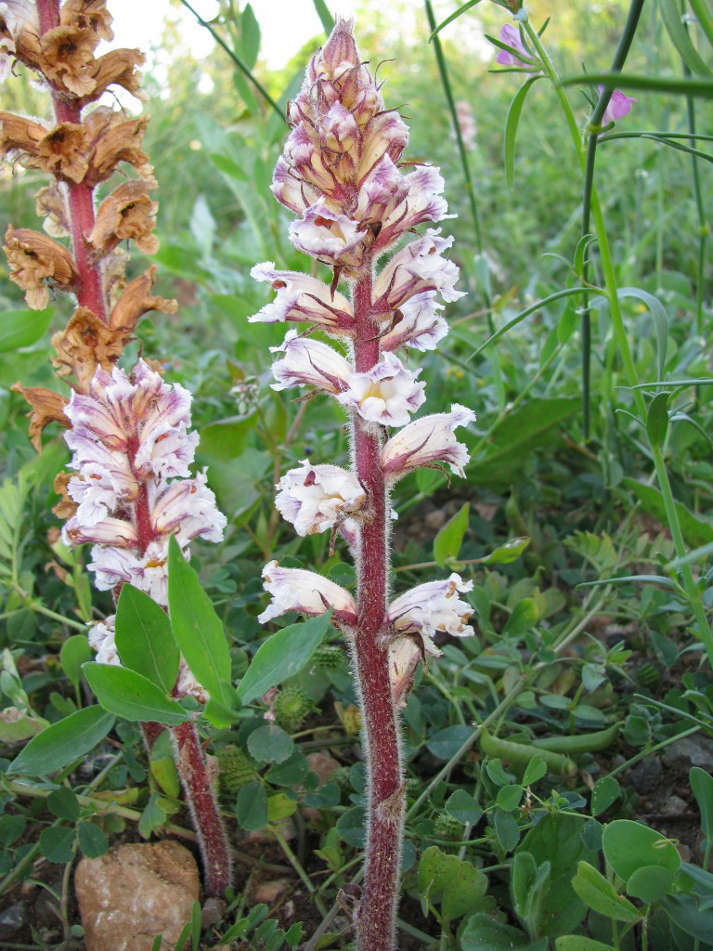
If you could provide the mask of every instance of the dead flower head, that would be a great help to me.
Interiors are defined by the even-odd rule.
[[[72,287],[78,277],[73,260],[66,248],[41,233],[28,229],[15,229],[9,224],[5,237],[4,249],[10,268],[10,279],[25,291],[26,302],[31,309],[43,310],[49,303],[49,290],[44,281],[49,281],[65,289]]]
[[[98,259],[111,251],[121,240],[133,240],[138,248],[146,254],[154,254],[158,250],[159,242],[153,232],[155,225],[155,217],[158,205],[149,197],[147,184],[139,179],[125,182],[112,192],[102,203],[97,213],[95,226],[89,238],[89,243],[96,249]]]

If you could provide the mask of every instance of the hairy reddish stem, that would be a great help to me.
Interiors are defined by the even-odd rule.
[[[86,307],[106,323],[107,313],[101,266],[91,260],[92,250],[88,238],[93,230],[95,222],[93,188],[83,183],[65,182],[73,254],[79,277],[77,296],[79,305]],[[76,99],[64,97],[52,86],[52,99],[57,123],[65,122],[77,124],[81,123],[81,110]],[[59,21],[59,0],[37,0],[41,33],[58,26]]]
[[[353,419],[355,459],[358,476],[368,495],[370,515],[362,524],[358,569],[358,622],[355,646],[355,663],[361,697],[369,783],[369,796],[364,888],[357,923],[357,946],[360,951],[390,951],[394,948],[403,814],[403,796],[397,719],[392,699],[385,634],[387,605],[388,543],[387,493],[380,459],[381,437],[368,431],[356,412]],[[379,359],[378,325],[371,318],[371,276],[370,271],[354,287],[356,335],[354,346],[355,367],[358,372],[368,371]]]
[[[204,888],[207,896],[222,897],[232,881],[232,862],[227,838],[220,815],[212,784],[195,725],[191,721],[172,728],[177,750],[177,767],[184,789],[187,804],[191,813],[198,837],[204,868]]]

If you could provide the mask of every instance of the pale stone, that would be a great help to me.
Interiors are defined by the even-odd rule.
[[[199,875],[195,859],[185,847],[174,841],[165,841],[152,844],[124,844],[97,859],[81,859],[75,874],[75,887],[84,933],[86,951],[151,951],[155,937],[161,934],[165,943],[161,946],[173,949],[182,929],[191,918],[192,908],[199,895]]]

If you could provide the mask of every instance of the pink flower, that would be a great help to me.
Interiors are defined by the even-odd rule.
[[[383,426],[402,426],[409,422],[410,416],[425,402],[425,383],[417,380],[420,369],[414,373],[408,370],[394,354],[387,352],[368,372],[350,374],[347,390],[337,395],[337,400],[344,405],[354,407],[364,421]]]
[[[457,594],[472,591],[473,582],[464,582],[457,573],[452,573],[448,579],[421,584],[399,596],[389,605],[388,616],[396,635],[420,637],[425,652],[437,656],[441,653],[431,639],[438,631],[459,637],[472,636],[474,632],[472,627],[466,623],[472,613],[472,608],[468,603],[458,598]]]
[[[356,623],[356,608],[352,596],[343,588],[326,578],[313,572],[300,569],[280,568],[277,561],[272,560],[264,568],[262,574],[265,590],[272,595],[272,603],[257,617],[260,624],[286,613],[293,611],[312,616],[321,615],[332,609],[336,620],[351,624]]]
[[[454,431],[457,427],[467,425],[476,419],[472,410],[458,404],[452,404],[450,413],[428,415],[412,422],[394,435],[383,447],[381,456],[384,473],[392,483],[416,468],[443,463],[447,464],[454,473],[463,477],[463,469],[469,458],[466,446],[455,439]]]
[[[615,89],[612,94],[602,118],[602,126],[605,126],[618,120],[628,115],[632,108],[632,104],[639,100],[635,98],[626,96],[626,94],[620,90]],[[600,93],[604,87],[600,87]]]
[[[276,381],[271,387],[277,391],[296,385],[306,385],[313,386],[332,394],[337,394],[347,389],[352,371],[351,364],[330,346],[307,337],[299,337],[296,330],[289,330],[280,346],[272,347],[270,351],[284,354],[283,358],[276,361],[271,368]]]
[[[338,466],[327,464],[314,465],[304,459],[300,467],[287,472],[276,486],[278,492],[275,499],[276,508],[287,521],[291,522],[299,535],[304,536],[328,530],[343,522],[347,516],[356,513],[366,502],[366,494],[354,475]]]
[[[337,336],[351,334],[354,324],[353,309],[346,297],[337,291],[333,292],[319,279],[296,272],[276,270],[272,261],[253,266],[250,276],[259,281],[269,281],[277,292],[276,298],[257,313],[249,318],[249,322],[308,322],[320,326],[325,332]]]
[[[519,29],[509,24],[501,26],[499,34],[499,40],[517,52],[521,57],[500,48],[496,56],[496,61],[503,66],[533,70],[533,57],[524,46]]]

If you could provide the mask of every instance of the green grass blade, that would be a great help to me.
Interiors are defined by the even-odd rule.
[[[444,28],[464,13],[469,9],[478,4],[481,0],[467,0],[467,2],[463,4],[451,14],[436,27],[433,28],[428,40],[430,41]]]
[[[710,0],[689,0],[692,9],[695,15],[699,25],[704,32],[711,46],[713,46],[713,9],[710,5]]]
[[[694,47],[682,18],[678,0],[658,0],[665,27],[684,64],[692,73],[708,77],[713,76],[713,72]]]
[[[334,26],[334,19],[327,6],[324,0],[313,0],[314,7],[321,22],[326,35],[329,36]]]
[[[713,80],[708,81],[701,79],[692,80],[678,79],[674,77],[666,77],[658,78],[632,73],[618,73],[605,72],[565,77],[561,81],[562,86],[601,84],[608,88],[648,92],[663,92],[678,95],[689,95],[702,98],[713,98]]]

